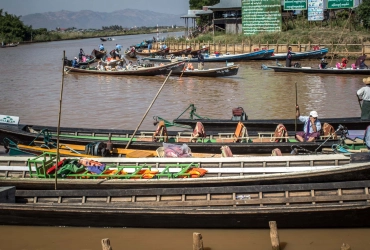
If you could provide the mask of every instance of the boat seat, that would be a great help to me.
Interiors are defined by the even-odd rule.
[[[225,143],[240,142],[247,141],[248,143],[249,138],[248,134],[247,129],[244,124],[240,121],[239,121],[237,125],[236,129],[234,133],[218,133],[218,138],[216,138],[216,142]]]
[[[192,133],[186,132],[179,132],[177,137],[176,140],[178,142],[198,142],[200,138],[201,142],[203,142],[206,137],[206,135],[203,124],[201,122],[197,122],[195,127]],[[181,134],[187,134],[190,136],[185,137],[181,136]]]
[[[256,142],[284,142],[282,141],[288,142],[289,140],[289,138],[287,130],[283,124],[278,124],[274,132],[259,132],[258,134],[258,138],[255,138],[251,141]]]

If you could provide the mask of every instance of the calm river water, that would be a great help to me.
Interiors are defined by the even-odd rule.
[[[170,77],[139,129],[154,129],[152,117],[159,116],[171,120],[177,117],[192,103],[197,107],[197,114],[213,118],[230,118],[232,107],[244,107],[250,119],[267,118],[294,118],[295,110],[295,81],[298,87],[298,100],[302,114],[308,114],[310,110],[317,110],[320,117],[337,117],[360,116],[360,109],[355,93],[362,85],[362,76],[314,75],[275,73],[270,70],[261,70],[261,64],[275,64],[274,61],[241,62],[238,76],[226,78],[184,78],[180,82],[177,77]],[[100,239],[110,237],[113,249],[135,249],[139,250],[156,249],[192,249],[192,232],[203,233],[205,247],[210,250],[271,249],[269,230],[214,230],[192,229],[187,230],[147,229],[75,228],[20,227],[0,226],[0,250],[57,249],[101,249]],[[80,47],[88,54],[101,43],[99,38],[21,45],[14,48],[0,49],[0,114],[19,116],[22,123],[57,126],[62,75],[62,58],[64,49],[67,57],[71,59],[78,54]],[[73,73],[65,75],[62,108],[61,126],[128,129],[136,128],[165,79],[166,76],[142,77],[78,75]],[[343,242],[350,244],[354,250],[370,249],[369,229],[329,229],[311,230],[301,229],[299,230],[280,230],[280,241],[286,243],[285,250],[338,250]],[[113,41],[103,42],[108,51],[113,49],[117,43],[126,48],[145,39],[149,39],[154,35],[116,36]],[[316,66],[319,60],[302,61],[301,66]],[[205,63],[206,68],[224,64]]]

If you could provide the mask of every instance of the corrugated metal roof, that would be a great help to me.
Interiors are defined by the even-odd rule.
[[[220,0],[220,3],[217,4],[212,6],[209,6],[209,9],[222,9],[237,8],[241,8],[241,0]]]

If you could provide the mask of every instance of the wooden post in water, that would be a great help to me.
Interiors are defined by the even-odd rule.
[[[278,234],[276,221],[269,221],[270,233],[271,242],[272,246],[272,250],[280,250],[280,245],[279,238]]]
[[[193,235],[193,250],[203,250],[203,244],[202,235],[200,233],[194,232]]]
[[[59,150],[59,143],[60,125],[61,117],[62,101],[64,82],[64,71],[65,53],[65,49],[63,52],[62,73],[61,88],[60,92],[59,111],[58,117],[57,136],[57,142],[56,161],[56,165],[57,166],[60,159]],[[57,190],[57,174],[58,168],[56,167],[55,172],[55,190]]]
[[[102,250],[112,250],[112,247],[110,246],[110,242],[109,238],[104,238],[106,239],[102,239],[101,242],[102,246]]]
[[[158,91],[152,102],[148,108],[142,119],[137,127],[133,133],[130,139],[125,148],[126,149],[128,148],[131,142],[137,131],[141,125],[142,123],[149,111],[152,106],[160,93],[168,79],[172,72],[172,70],[171,70],[163,83],[161,87]]]
[[[349,244],[345,243],[343,243],[340,250],[351,250],[351,248]]]

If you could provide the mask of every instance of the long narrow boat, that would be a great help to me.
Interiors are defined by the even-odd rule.
[[[323,48],[316,50],[312,50],[301,52],[294,52],[294,54],[292,54],[292,60],[311,59],[320,59],[324,57],[328,52],[329,51],[328,48]],[[259,59],[262,60],[277,60],[275,59],[281,60],[285,60],[286,58],[287,53],[275,53],[270,56],[271,57],[263,58]]]
[[[207,77],[221,77],[237,75],[239,67],[238,65],[231,65],[229,66],[217,68],[212,68],[201,70],[196,69],[192,70],[186,70],[188,69],[182,70],[177,70],[172,72],[172,74],[176,75],[187,76]]]
[[[136,67],[130,70],[117,70],[111,71],[91,69],[85,69],[69,67],[65,67],[66,70],[69,74],[69,72],[76,73],[93,74],[112,75],[129,75],[148,76],[152,76],[165,74],[170,70],[183,69],[184,62],[174,62],[166,65],[150,67]]]
[[[288,131],[295,131],[295,125],[297,121],[298,129],[303,129],[303,123],[298,120],[292,119],[248,119],[242,121],[248,130],[255,131],[270,131],[275,130],[278,124],[284,124],[284,125]],[[194,129],[197,122],[201,122],[203,125],[206,131],[232,131],[236,127],[238,122],[237,120],[217,119],[184,119],[180,118],[172,121],[177,124],[187,125]],[[319,117],[320,123],[328,123],[336,129],[341,125],[345,127],[350,130],[365,130],[370,123],[370,120],[363,120],[359,117],[328,118],[323,118]]]
[[[311,155],[289,156],[207,158],[115,158],[110,157],[98,158],[83,158],[98,162],[106,166],[104,171],[98,174],[90,171],[64,173],[64,176],[58,176],[58,186],[62,189],[114,189],[153,188],[196,187],[241,186],[304,183],[313,183],[329,181],[354,181],[367,180],[370,172],[369,159],[362,155],[368,153],[357,153],[350,157],[339,154],[329,155]],[[55,154],[46,153],[36,157],[0,157],[0,186],[14,186],[18,189],[55,189],[55,174],[49,171],[56,162]],[[202,173],[191,173],[192,170],[204,172]],[[196,178],[192,178],[191,174],[196,174]],[[362,158],[367,162],[358,161]],[[82,159],[75,157],[70,159]],[[152,176],[146,174],[151,172]]]
[[[205,46],[197,50],[191,50],[190,54],[194,56],[195,56],[199,53],[197,52],[206,53],[209,51],[209,47],[205,47]]]
[[[104,57],[104,55],[105,57],[107,52],[106,50],[102,51],[100,51],[95,49],[91,52],[91,56],[92,55],[96,57],[96,59],[100,59]]]
[[[327,68],[323,69],[310,67],[303,67],[299,68],[293,67],[287,67],[271,66],[266,66],[271,69],[272,69],[276,72],[293,73],[299,73],[320,74],[331,74],[336,75],[340,74],[349,75],[370,75],[370,69],[355,69],[349,68],[343,69],[331,68]]]
[[[154,136],[156,132],[152,131],[142,131],[135,135],[130,144],[130,149],[147,150],[155,150],[163,146],[163,142],[167,142],[176,145],[182,145],[186,143],[193,153],[202,153],[219,154],[222,146],[228,146],[233,154],[270,154],[274,149],[279,148],[282,153],[291,153],[293,150],[308,153],[316,153],[321,152],[322,148],[332,147],[333,145],[341,144],[341,140],[323,138],[314,142],[298,142],[294,137],[274,138],[274,132],[262,133],[255,131],[248,131],[248,135],[243,133],[244,129],[238,125],[234,132],[228,133],[220,133],[208,134],[203,138],[191,136],[192,132],[186,132],[182,131],[178,132],[174,131],[165,136]],[[61,127],[59,139],[61,143],[68,144],[88,145],[94,142],[108,142],[110,136],[115,148],[125,148],[132,136],[133,131],[127,131],[110,129],[65,128]],[[0,124],[0,143],[5,144],[10,142],[17,144],[32,145],[36,139],[46,143],[51,139],[56,141],[56,136],[57,128],[48,126]],[[360,146],[365,147],[363,142]]]
[[[273,54],[274,50],[275,49],[270,49],[272,50],[263,50],[247,53],[240,54],[236,54],[208,55],[204,56],[204,61],[207,62],[222,62],[229,61],[227,62],[242,61],[254,60],[258,59],[271,56]],[[142,60],[146,60],[158,62],[170,62],[174,60],[181,61],[194,62],[198,62],[198,61],[197,57],[187,58],[189,57],[173,57],[169,56],[165,57],[161,56],[157,56],[153,57],[146,57]]]
[[[2,48],[17,47],[19,45],[19,41],[18,43],[11,43],[3,45],[0,46]]]
[[[136,58],[136,50],[133,50],[129,48],[124,52],[125,56],[126,56],[130,58]]]
[[[139,50],[141,49],[136,50],[136,54],[140,56],[144,56],[159,55],[164,55],[169,54],[170,49],[168,46],[168,48],[161,50],[155,50],[151,49],[149,53],[149,50]]]
[[[72,226],[117,227],[174,228],[268,228],[269,221],[276,221],[280,228],[330,228],[369,227],[370,197],[368,189],[370,185],[369,179],[363,181],[333,182],[271,185],[178,188],[164,189],[129,189],[89,190],[85,189],[67,190],[17,190],[13,187],[1,188],[0,223],[6,225]]]

